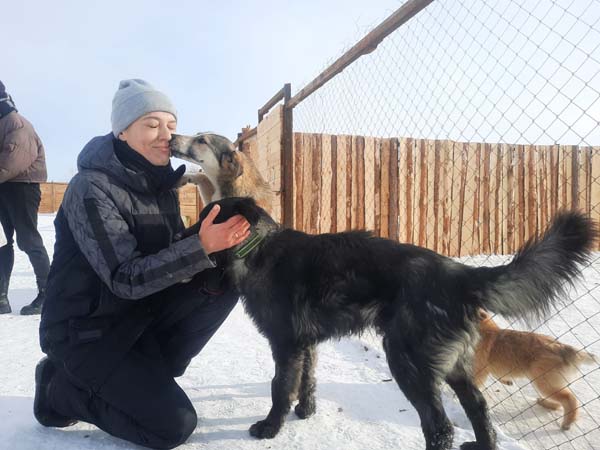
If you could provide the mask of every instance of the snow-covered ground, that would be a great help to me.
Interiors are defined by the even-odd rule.
[[[270,381],[274,370],[267,342],[258,334],[239,304],[226,322],[179,381],[194,403],[199,419],[198,427],[182,449],[357,449],[423,449],[424,444],[417,414],[394,383],[389,381],[391,377],[378,338],[369,335],[326,343],[319,347],[317,414],[308,420],[299,420],[291,413],[281,433],[273,440],[260,441],[249,436],[247,430],[251,424],[265,416],[270,406]],[[110,436],[91,425],[79,424],[67,429],[48,429],[37,424],[32,413],[34,365],[42,356],[38,343],[39,316],[21,317],[16,313],[36,295],[33,272],[26,255],[17,251],[9,296],[13,310],[12,314],[0,316],[0,449],[32,450],[37,449],[120,449],[137,447]],[[560,414],[547,412],[534,404],[535,395],[530,388],[515,386],[511,389],[497,383],[491,383],[486,392],[490,404],[497,403],[511,392],[517,394],[497,407],[493,414],[496,423],[507,422],[510,417],[519,416],[503,428],[517,436],[540,426],[539,417],[545,423],[558,418]],[[586,325],[600,330],[598,304],[588,290],[600,282],[600,276],[592,269],[587,269],[579,305],[561,312],[560,318],[542,326],[543,333],[555,334],[568,329],[570,322],[582,315],[592,316],[591,320],[576,328],[582,332],[566,333],[562,339],[579,346],[589,344],[589,349],[600,354],[597,333],[586,333]],[[556,444],[572,435],[587,433],[587,440],[575,440],[572,447],[559,446],[563,449],[600,448],[600,437],[597,423],[600,419],[600,399],[592,386],[600,386],[599,371],[591,367],[591,372],[576,390],[581,400],[588,403],[579,423],[572,431],[565,434],[554,423],[544,435],[550,435]],[[455,399],[448,393],[444,400],[448,412],[456,427],[455,448],[464,441],[474,439],[469,423]],[[54,242],[53,215],[39,215],[39,225],[46,247],[51,255]],[[506,450],[524,449],[500,431],[500,448]],[[540,445],[538,435],[530,434],[521,442],[535,444]]]

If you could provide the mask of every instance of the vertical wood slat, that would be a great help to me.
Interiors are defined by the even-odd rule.
[[[490,212],[490,202],[492,198],[492,194],[490,186],[491,144],[483,144],[483,154],[482,187],[481,189],[482,193],[482,213],[481,217],[482,221],[482,236],[481,251],[483,254],[487,254],[491,253]]]
[[[380,236],[387,238],[389,237],[389,208],[390,190],[389,188],[390,184],[389,179],[390,172],[389,168],[390,162],[391,144],[390,139],[384,139],[382,142],[380,155],[380,179],[381,183],[380,194],[380,210],[381,214],[380,223]]]
[[[338,205],[338,163],[337,140],[337,136],[333,135],[331,137],[331,170],[332,174],[331,183],[331,223],[330,232],[334,233],[338,231],[338,221],[337,217]]]
[[[443,203],[442,204],[442,218],[443,222],[442,227],[442,246],[441,250],[443,254],[450,255],[451,230],[452,210],[451,206],[453,198],[452,189],[453,185],[451,175],[452,177],[453,166],[452,143],[446,139],[442,145],[442,177],[440,182],[443,187],[442,192]]]
[[[364,226],[367,230],[375,230],[375,190],[376,188],[374,179],[375,177],[374,171],[375,159],[375,138],[369,137],[364,139],[364,221],[365,219]]]
[[[303,206],[303,197],[304,193],[303,184],[303,136],[299,133],[295,133],[294,136],[293,146],[294,158],[294,181],[295,205],[294,217],[295,221],[294,228],[300,230],[302,229],[304,209]]]
[[[399,240],[398,209],[399,199],[398,201],[399,189],[399,141],[393,137],[390,141],[389,172],[389,184],[388,223],[389,237],[390,239]]]
[[[356,213],[357,211],[356,228],[359,229],[365,229],[366,218],[365,217],[365,202],[366,198],[365,187],[365,138],[359,135],[356,139],[356,161],[357,165],[356,172],[357,196]]]
[[[332,206],[332,192],[333,188],[332,183],[332,162],[331,135],[321,135],[321,170],[317,170],[317,173],[321,173],[322,178],[321,193],[321,200],[319,222],[319,233],[331,232],[331,224],[333,220],[332,216],[335,210]]]
[[[406,237],[405,239],[407,243],[414,243],[415,241],[413,216],[414,206],[414,158],[415,140],[410,138],[406,139],[405,156],[405,160],[406,176],[405,180],[406,186],[405,192],[406,206]]]
[[[374,232],[377,236],[381,236],[381,164],[381,151],[382,141],[379,137],[374,140],[373,174],[374,190]]]
[[[600,147],[593,147],[592,151],[590,169],[591,172],[590,179],[591,186],[590,191],[590,216],[596,223],[600,223]],[[600,249],[600,240],[596,240],[596,249]]]
[[[449,256],[459,256],[461,251],[462,229],[462,217],[464,201],[463,166],[464,165],[462,143],[451,142],[453,163],[451,171],[452,175],[452,194],[451,211]]]
[[[345,150],[346,170],[345,174],[346,178],[346,221],[344,230],[348,230],[352,229],[352,222],[353,212],[352,208],[353,190],[353,185],[352,181],[353,175],[353,157],[352,159],[353,147],[352,143],[353,139],[352,136],[344,136],[345,144]]]
[[[443,141],[437,140],[434,143],[434,166],[433,189],[433,227],[434,225],[433,234],[433,245],[429,247],[435,251],[441,251],[442,242],[441,241],[441,212],[443,208],[441,201],[440,190],[444,195],[444,191],[441,176],[443,156],[442,153]]]
[[[314,234],[319,233],[321,206],[322,201],[321,198],[322,162],[322,135],[316,134],[312,134],[310,139],[311,145],[311,164],[310,173],[311,181],[310,204],[310,233]]]
[[[437,247],[436,232],[437,226],[435,218],[435,204],[434,200],[435,192],[435,186],[437,182],[435,175],[436,165],[436,149],[435,140],[428,139],[426,142],[426,156],[428,176],[427,175],[426,194],[425,192],[427,208],[425,213],[426,221],[426,248],[433,249]]]

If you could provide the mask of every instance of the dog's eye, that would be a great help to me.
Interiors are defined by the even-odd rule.
[[[201,144],[206,144],[206,142],[204,136],[198,136],[196,139],[196,143]]]

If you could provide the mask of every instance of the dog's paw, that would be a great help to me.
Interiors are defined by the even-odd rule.
[[[496,446],[491,447],[489,446],[484,446],[476,442],[472,441],[471,442],[467,442],[463,443],[460,447],[461,450],[496,450]]]
[[[305,419],[315,414],[316,410],[316,406],[314,402],[313,400],[313,402],[309,402],[305,404],[300,403],[296,405],[294,410],[296,415],[301,419]]]
[[[261,420],[250,427],[249,431],[250,435],[260,439],[270,439],[275,437],[280,430],[281,426],[277,426],[266,420]]]

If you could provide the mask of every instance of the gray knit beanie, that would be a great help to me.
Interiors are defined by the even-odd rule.
[[[140,117],[150,112],[157,111],[167,112],[172,114],[177,118],[176,110],[173,104],[165,94],[157,90],[149,83],[141,79],[129,79],[120,81],[119,87],[114,96],[112,103],[111,123],[113,135],[116,137],[132,123]]]

